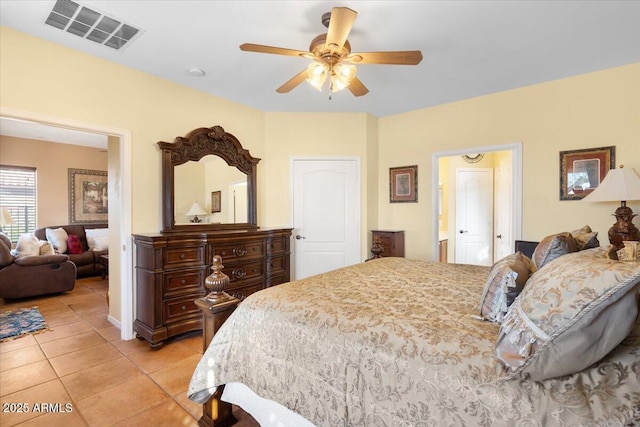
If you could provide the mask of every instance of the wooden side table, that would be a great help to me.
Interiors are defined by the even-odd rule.
[[[373,255],[376,257],[405,257],[404,246],[404,230],[372,230],[372,240],[374,243],[379,242],[379,244],[383,249],[379,256]]]

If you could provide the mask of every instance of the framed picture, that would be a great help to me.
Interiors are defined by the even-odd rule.
[[[608,170],[615,168],[615,146],[604,147],[565,151],[560,151],[560,200],[579,200],[585,197],[598,187],[604,178]]]
[[[211,193],[211,211],[212,213],[216,213],[221,212],[221,191],[215,191]]]
[[[417,165],[412,166],[396,167],[390,169],[389,175],[390,183],[390,203],[417,202],[418,198],[417,175]]]
[[[108,223],[108,177],[106,171],[102,171],[68,168],[68,175],[69,205],[69,224]]]

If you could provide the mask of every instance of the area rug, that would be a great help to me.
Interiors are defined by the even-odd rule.
[[[23,308],[12,311],[7,311],[0,314],[0,342],[11,340],[30,334],[34,334],[49,331],[48,325],[36,306],[31,308]]]

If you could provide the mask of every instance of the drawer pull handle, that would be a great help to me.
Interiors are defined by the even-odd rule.
[[[186,258],[186,254],[185,253],[181,253],[180,255],[180,259],[184,259]]]
[[[238,256],[243,256],[247,254],[247,250],[245,247],[241,246],[242,247],[234,247],[233,252],[234,255],[240,257]]]
[[[244,268],[241,267],[233,269],[232,274],[233,277],[237,279],[241,279],[245,277],[246,276],[246,272]]]
[[[186,284],[186,280],[185,279],[181,279],[181,283],[182,285]]]
[[[181,308],[184,312],[187,308],[184,304]]]

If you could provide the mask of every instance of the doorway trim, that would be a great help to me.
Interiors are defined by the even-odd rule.
[[[119,214],[121,218],[121,225],[119,241],[111,245],[109,249],[122,247],[121,257],[122,263],[120,271],[120,287],[121,301],[120,322],[109,315],[109,321],[121,328],[121,339],[128,340],[133,338],[133,289],[131,225],[132,221],[131,208],[131,130],[123,129],[38,113],[4,107],[0,107],[0,116],[13,119],[39,123],[44,125],[101,134],[118,138],[119,142],[119,169],[121,174],[119,178],[121,195]]]
[[[439,181],[439,159],[443,157],[448,157],[467,154],[482,153],[502,151],[512,151],[512,180],[513,184],[512,189],[513,194],[512,207],[513,214],[512,235],[513,240],[521,239],[523,223],[522,219],[523,215],[522,204],[523,200],[522,193],[523,180],[522,179],[522,142],[516,142],[508,144],[466,148],[462,149],[438,152],[432,155],[432,261],[438,261],[438,248],[439,242],[437,237],[439,233],[438,211],[440,202],[438,185]]]

